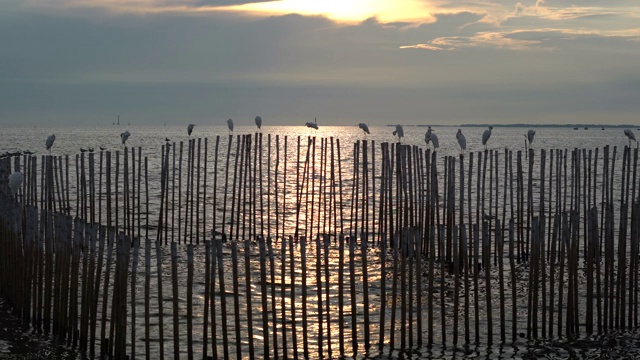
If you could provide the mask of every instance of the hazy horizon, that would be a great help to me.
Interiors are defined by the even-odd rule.
[[[2,125],[108,125],[120,114],[122,122],[143,125],[160,125],[166,123],[224,125],[227,118],[250,125],[257,114],[269,125],[299,125],[316,117],[324,125],[349,125],[367,121],[370,125],[405,124],[453,125],[468,124],[636,124],[640,113],[640,25],[640,5],[630,0],[612,2],[597,0],[578,5],[566,0],[497,1],[408,0],[386,1],[361,0],[325,1],[283,0],[278,1],[214,0],[7,0],[0,4],[0,117]]]

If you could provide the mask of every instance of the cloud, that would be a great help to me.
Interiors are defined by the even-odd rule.
[[[197,6],[210,6],[219,7],[230,6],[250,4],[266,2],[277,1],[279,0],[200,0],[194,4]]]
[[[426,30],[422,37],[400,45],[398,49],[421,49],[430,51],[467,49],[471,48],[525,51],[543,51],[557,50],[559,42],[563,41],[563,46],[567,46],[567,42],[586,36],[596,39],[605,39],[622,38],[627,41],[637,41],[637,24],[640,17],[640,6],[612,6],[606,1],[591,1],[589,6],[576,6],[568,1],[538,0],[537,1],[519,2],[514,6],[505,1],[497,1],[488,3],[480,1],[453,2],[441,1],[434,3],[440,9],[448,9],[449,13],[435,13],[433,25],[427,24],[419,26]],[[452,19],[459,21],[465,18],[460,14],[467,14],[469,20],[455,28],[448,25]],[[440,26],[446,31],[438,31]]]
[[[437,46],[433,44],[416,44],[414,45],[405,45],[398,47],[401,49],[420,49],[434,51],[450,50],[454,50],[455,48],[451,46],[446,47]]]
[[[620,31],[610,31],[602,32],[590,30],[544,29],[536,29],[532,30],[522,30],[479,32],[471,36],[461,36],[439,37],[428,42],[412,45],[401,45],[399,49],[421,49],[434,51],[443,50],[451,51],[464,48],[489,48],[520,51],[552,51],[566,48],[571,43],[578,43],[586,40],[594,42],[611,41],[615,39],[622,41],[640,41],[640,29],[628,29]]]
[[[520,17],[527,16],[559,21],[576,19],[599,16],[610,16],[623,15],[626,13],[625,9],[617,9],[606,7],[582,6],[558,7],[550,7],[544,6],[544,1],[537,1],[535,5],[531,6],[527,6],[519,2],[515,5],[515,10],[512,16],[515,17]]]
[[[322,16],[340,23],[356,23],[372,17],[379,19],[382,23],[403,22],[419,23],[433,20],[431,13],[432,9],[427,2],[419,0],[396,0],[392,2],[375,0],[327,0],[319,1],[297,0],[281,0],[269,2],[245,4],[220,8],[225,11],[244,13],[256,16],[276,16],[294,13],[307,16]]]
[[[34,8],[43,8],[54,11],[65,12],[71,12],[75,9],[97,9],[115,13],[151,14],[176,13],[199,15],[222,12],[236,16],[256,17],[260,18],[293,14],[308,16],[321,16],[340,23],[357,23],[374,16],[384,22],[409,22],[414,23],[432,20],[429,3],[419,0],[396,0],[392,2],[376,0],[327,0],[319,1],[297,0],[126,0],[24,0],[25,3]]]
[[[162,14],[167,13],[200,15],[215,12],[222,8],[275,1],[278,0],[24,0],[24,3],[31,7],[36,9],[41,8],[60,13],[73,14],[79,14],[74,10],[85,10],[89,9],[105,11],[118,14]]]
[[[486,47],[511,50],[526,50],[534,48],[539,49],[545,49],[540,46],[542,42],[538,40],[527,40],[508,37],[509,33],[493,32],[482,32],[470,37],[463,37],[459,36],[449,37],[443,37],[437,38],[426,44],[408,45],[400,46],[401,49],[416,48],[430,50],[454,50],[466,47]],[[546,50],[551,50],[547,48]]]
[[[0,123],[7,119],[66,121],[97,117],[109,118],[115,108],[148,123],[185,119],[223,119],[267,114],[281,123],[293,123],[312,113],[338,124],[348,119],[369,118],[372,124],[385,124],[395,117],[415,124],[429,120],[468,122],[490,119],[529,121],[584,116],[591,119],[605,109],[611,122],[640,113],[637,60],[640,55],[637,5],[614,6],[602,1],[589,1],[590,8],[573,9],[569,1],[525,1],[518,12],[512,1],[428,1],[428,17],[418,21],[390,21],[374,16],[355,22],[338,22],[328,16],[295,14],[250,16],[242,12],[219,11],[219,2],[195,0],[94,0],[43,0],[28,2],[14,0],[10,5],[0,5],[0,64]]]

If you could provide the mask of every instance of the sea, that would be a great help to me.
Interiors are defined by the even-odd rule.
[[[159,153],[167,138],[173,142],[188,141],[187,124],[179,126],[165,126],[161,125],[147,126],[124,125],[94,126],[4,126],[0,136],[0,153],[28,150],[37,154],[48,154],[45,148],[46,138],[53,133],[57,136],[51,153],[58,155],[69,155],[78,153],[81,148],[98,150],[101,146],[109,150],[121,149],[121,133],[128,130],[131,135],[127,141],[127,146],[140,147],[149,154]],[[629,143],[623,132],[626,128],[612,127],[503,127],[495,126],[487,144],[488,149],[501,150],[507,148],[513,151],[524,150],[527,131],[531,129],[536,131],[532,145],[533,149],[590,149],[601,148],[607,145],[622,147]],[[358,140],[368,140],[378,142],[397,142],[399,138],[393,135],[396,126],[369,126],[370,134],[366,134],[354,124],[347,126],[319,126],[318,130],[303,126],[262,126],[261,133],[268,134],[286,136],[292,140],[299,136],[333,137],[348,145]],[[461,152],[456,136],[458,129],[464,134],[467,144],[466,152],[484,150],[482,143],[482,135],[487,127],[462,126],[433,126],[432,131],[439,137],[441,155],[457,155]],[[227,137],[230,132],[226,125],[222,126],[196,124],[191,137],[207,137],[212,141],[216,136]],[[423,126],[404,126],[404,137],[399,140],[404,144],[424,146],[427,128]],[[254,134],[258,129],[254,126],[241,126],[234,126],[233,134]],[[637,133],[640,140],[640,129],[629,128]]]
[[[197,124],[190,137],[187,133],[187,124],[165,126],[161,125],[147,126],[124,125],[88,126],[5,126],[0,134],[0,154],[29,151],[37,155],[76,155],[83,149],[104,149],[114,151],[123,150],[120,134],[127,130],[131,135],[125,144],[130,147],[140,147],[151,163],[160,164],[162,146],[168,143],[177,143],[194,138],[208,138],[210,150],[216,138],[226,141],[229,135],[253,134],[258,131],[255,126],[238,124],[231,133],[226,125]],[[587,338],[531,341],[522,339],[514,343],[484,347],[446,347],[442,346],[402,353],[391,353],[388,358],[471,359],[533,359],[537,358],[558,359],[640,358],[640,334],[637,330],[594,335]],[[547,150],[600,149],[599,156],[603,156],[602,148],[608,145],[618,148],[617,157],[622,157],[622,150],[629,142],[621,127],[535,127],[495,126],[487,143],[487,149],[502,151],[506,149],[516,152],[526,150],[526,132],[532,128],[536,133],[531,145],[534,150]],[[344,172],[352,171],[353,156],[352,152],[353,144],[360,140],[375,141],[377,152],[381,143],[400,143],[426,147],[425,140],[426,126],[404,126],[404,137],[399,138],[393,134],[395,126],[370,126],[370,134],[365,133],[355,124],[340,126],[325,126],[320,124],[317,130],[303,126],[270,126],[265,123],[260,132],[264,135],[278,136],[282,142],[287,137],[291,149],[295,146],[298,137],[305,138],[312,136],[339,140],[347,167]],[[488,128],[477,126],[432,126],[432,130],[439,138],[438,156],[456,156],[462,153],[483,151],[482,135]],[[460,128],[466,139],[466,150],[460,148],[456,134]],[[56,139],[50,152],[45,149],[46,138],[55,133]],[[150,187],[159,187],[160,177],[150,177]],[[640,129],[630,128],[634,132],[640,133]],[[4,348],[11,349],[10,345],[5,344]],[[294,155],[291,151],[291,162]]]

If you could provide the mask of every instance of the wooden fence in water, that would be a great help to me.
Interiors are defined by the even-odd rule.
[[[636,196],[638,150],[624,148],[621,167],[616,168],[617,148],[512,152],[508,150],[469,153],[462,157],[441,157],[427,149],[399,144],[358,142],[348,152],[334,139],[267,137],[257,134],[216,141],[211,157],[207,139],[194,139],[185,144],[166,144],[152,161],[138,149],[67,156],[19,157],[1,160],[0,291],[26,323],[89,356],[165,358],[316,357],[420,351],[434,344],[464,346],[512,342],[521,337],[529,339],[573,337],[616,329],[632,329],[638,325],[638,225],[640,206]],[[12,195],[5,178],[18,169],[25,177],[20,190]]]

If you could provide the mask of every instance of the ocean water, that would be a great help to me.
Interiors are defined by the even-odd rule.
[[[142,149],[142,156],[148,158],[149,163],[150,213],[155,214],[159,210],[162,146],[166,144],[165,139],[170,139],[169,144],[174,145],[169,154],[170,182],[171,191],[181,185],[183,191],[176,191],[176,197],[186,193],[187,153],[189,137],[185,126],[153,126],[49,127],[8,127],[0,135],[0,153],[29,150],[37,155],[47,154],[44,143],[48,135],[55,134],[56,140],[51,153],[55,155],[70,156],[71,180],[69,184],[71,201],[75,200],[78,189],[74,175],[80,149],[94,148],[98,153],[100,146],[111,152],[114,159],[119,150],[121,167],[124,161],[120,133],[126,130],[131,133],[127,146]],[[264,172],[263,179],[265,195],[274,200],[276,183],[285,209],[285,226],[292,233],[294,213],[286,210],[287,205],[296,201],[298,173],[303,172],[308,136],[317,136],[315,165],[312,178],[318,181],[306,183],[304,195],[320,193],[328,175],[320,168],[321,156],[321,139],[333,138],[336,142],[334,157],[339,162],[341,181],[337,183],[337,176],[330,185],[340,186],[345,198],[349,200],[356,176],[354,169],[354,143],[360,140],[375,141],[375,159],[369,166],[371,171],[375,171],[375,180],[370,189],[372,199],[379,195],[377,189],[380,184],[381,143],[395,143],[399,139],[392,134],[394,126],[373,126],[369,136],[355,125],[348,126],[321,126],[317,131],[303,126],[262,126],[263,144],[260,150]],[[547,163],[550,156],[549,150],[570,150],[567,159],[570,173],[571,150],[575,148],[591,150],[599,149],[597,182],[602,182],[603,146],[619,147],[616,156],[619,160],[628,141],[621,128],[595,128],[575,130],[569,127],[537,128],[533,146],[537,154],[534,161],[534,187],[538,188],[540,161],[540,149],[547,150]],[[191,138],[200,138],[204,148],[204,138],[208,139],[207,184],[204,184],[204,149],[202,153],[203,191],[206,186],[209,193],[203,201],[208,207],[213,207],[212,191],[216,190],[220,208],[224,197],[232,196],[231,192],[238,134],[255,134],[255,126],[236,126],[230,150],[229,184],[225,183],[226,171],[225,164],[230,134],[226,126],[196,125]],[[495,127],[486,147],[497,152],[500,187],[502,182],[505,149],[513,151],[514,172],[516,167],[517,152],[525,150],[525,134],[529,128],[513,127]],[[440,189],[444,183],[444,160],[446,156],[458,156],[461,152],[455,137],[458,127],[434,127],[433,131],[439,137],[440,147],[437,152]],[[481,140],[485,127],[462,127],[467,141],[465,173],[468,173],[469,153],[474,152],[475,172],[480,154],[484,150]],[[405,137],[401,139],[402,144],[419,146],[426,150],[424,141],[425,127],[407,127],[403,130]],[[618,195],[621,185],[620,176],[614,179],[614,192]],[[522,157],[525,180],[529,172],[524,152]],[[212,183],[217,160],[217,184]],[[271,136],[271,150],[267,149],[267,136]],[[213,212],[209,211],[207,222],[211,225]],[[213,153],[217,139],[219,143],[218,154]],[[472,183],[472,197],[479,192]],[[501,207],[503,198],[498,198],[495,206]],[[183,146],[182,163],[180,159],[180,141]],[[346,199],[343,207],[347,208],[351,205]],[[223,228],[216,227],[215,231],[226,232]],[[226,220],[216,218],[218,225]],[[618,159],[616,167],[620,169],[622,165]],[[472,212],[477,204],[472,200]],[[180,179],[180,166],[184,172]],[[539,199],[534,195],[536,206]],[[276,135],[279,139],[276,149]],[[269,180],[272,187],[267,189]],[[174,204],[179,199],[171,199]]]
[[[0,136],[0,153],[8,151],[29,150],[39,155],[48,154],[44,149],[45,138],[55,132],[56,140],[51,154],[72,156],[71,172],[76,171],[73,157],[82,148],[105,148],[112,151],[122,151],[119,134],[126,129],[131,133],[127,146],[141,147],[150,164],[149,185],[151,189],[149,218],[152,228],[157,221],[160,199],[160,168],[161,148],[167,137],[173,142],[187,141],[186,126],[121,126],[95,127],[13,127],[5,129]],[[398,140],[392,135],[393,127],[371,127],[371,135],[366,135],[354,125],[350,126],[330,127],[321,126],[318,131],[301,126],[263,127],[263,135],[271,134],[273,154],[275,158],[275,136],[280,136],[280,161],[288,160],[287,177],[283,177],[284,164],[279,169],[279,195],[284,199],[280,206],[285,208],[280,215],[284,229],[278,230],[284,234],[292,234],[297,226],[293,205],[296,201],[296,169],[302,165],[297,162],[297,139],[301,136],[304,155],[307,136],[339,139],[341,147],[340,160],[343,166],[345,199],[350,198],[354,181],[353,143],[359,140],[376,141],[376,162],[380,161],[380,144],[384,142],[394,143]],[[635,332],[618,335],[613,346],[606,335],[587,339],[535,343],[522,341],[509,346],[472,349],[457,349],[445,348],[427,349],[406,353],[393,353],[390,357],[437,358],[461,357],[466,358],[526,358],[545,356],[549,358],[589,358],[600,356],[606,352],[632,357],[638,353],[633,344],[639,343]],[[617,157],[621,158],[622,148],[629,143],[620,128],[595,128],[575,130],[571,128],[535,128],[536,134],[533,146],[537,153],[539,149],[599,149],[602,158],[602,147],[609,145],[618,147]],[[218,183],[209,186],[218,190],[217,224],[228,222],[220,213],[225,190],[223,165],[225,160],[229,132],[225,126],[210,126],[198,125],[191,137],[209,138],[208,181],[212,181],[214,161],[213,150],[216,137],[220,135],[220,149],[218,161]],[[498,151],[502,159],[505,148],[515,151],[524,150],[526,128],[498,128],[494,128],[487,148]],[[457,156],[460,152],[455,135],[458,127],[433,127],[442,147],[438,151],[438,160],[448,156]],[[485,127],[462,127],[467,140],[467,153],[482,151],[481,137]],[[425,127],[405,127],[402,144],[424,146]],[[203,304],[202,290],[203,249],[199,248],[195,258],[201,259],[196,266],[198,288],[194,290],[198,307]],[[171,293],[170,282],[169,251],[165,246],[163,256],[165,297]],[[320,170],[312,179],[318,179],[318,184],[306,185],[305,195],[324,192],[319,183],[327,180]],[[372,281],[380,277],[376,254],[371,254],[372,266],[369,271]],[[181,246],[180,280],[182,295],[185,286],[184,250]],[[233,135],[255,133],[255,126],[237,126]],[[302,223],[309,221],[306,215],[308,209],[313,212],[317,204],[302,206]],[[209,209],[208,225],[213,222],[213,198],[204,202]],[[180,220],[171,216],[171,229],[179,232]],[[73,205],[78,189],[73,175],[71,187]],[[472,186],[472,214],[475,209],[475,200],[479,190]],[[170,311],[172,298],[166,297],[163,311]],[[263,163],[274,173],[274,158],[270,163],[264,158]],[[229,229],[219,225],[212,230],[228,233]],[[145,345],[141,339],[136,345],[141,352]],[[181,313],[184,311],[185,302],[183,296],[180,300]],[[165,326],[171,328],[170,315],[167,314]],[[619,178],[615,181],[616,191],[620,190]],[[184,198],[175,208],[180,209],[184,206]],[[287,136],[287,151],[284,150],[284,136]],[[276,227],[279,219],[268,220]],[[198,313],[195,325],[202,325]],[[272,189],[266,192],[275,196],[276,192]],[[225,256],[229,256],[230,250],[225,247]],[[152,303],[157,304],[159,298],[152,298]],[[160,308],[154,307],[151,312],[157,313]],[[580,298],[583,303],[586,294],[582,293]],[[167,345],[167,353],[171,353],[171,345]],[[137,286],[140,293],[143,287],[142,283]],[[239,292],[247,291],[242,284]],[[347,213],[346,218],[358,218]],[[180,333],[183,344],[186,335]],[[344,201],[347,212],[349,200]],[[351,231],[350,224],[343,231]],[[156,336],[151,340],[155,343],[159,340]],[[533,174],[534,179],[539,179],[539,174]],[[231,211],[231,200],[226,208]],[[516,311],[527,311],[525,306]],[[143,329],[139,328],[137,333],[142,335]],[[376,290],[372,289],[372,296],[376,296]],[[142,307],[144,303],[138,302],[137,306]],[[152,278],[158,277],[154,270]],[[181,319],[181,330],[185,319]],[[318,206],[318,213],[324,216]],[[76,214],[75,207],[70,214]],[[495,203],[499,208],[503,203]],[[335,263],[335,255],[330,260]],[[369,211],[375,211],[372,205]],[[310,306],[316,306],[311,300]],[[208,227],[201,232],[208,232]]]
[[[83,126],[49,127],[45,126],[29,127],[4,127],[0,139],[0,153],[19,150],[29,150],[38,154],[46,154],[45,142],[48,135],[55,134],[56,139],[52,152],[57,155],[77,154],[81,147],[98,149],[101,145],[110,150],[121,149],[120,133],[126,130],[132,133],[126,145],[134,147],[140,147],[149,154],[158,153],[166,138],[176,142],[188,140],[187,124],[180,126]],[[622,147],[629,143],[621,128],[594,128],[574,130],[570,127],[535,127],[536,133],[533,144],[534,149],[567,149],[580,148],[593,149],[607,145]],[[319,126],[318,131],[302,126],[262,126],[262,133],[289,137],[293,139],[298,136],[333,137],[339,139],[343,145],[349,145],[358,140],[372,140],[378,143],[398,141],[392,134],[395,128],[390,126],[370,126],[371,135],[367,135],[354,124],[353,126]],[[494,127],[487,148],[501,150],[507,148],[514,151],[525,150],[525,134],[529,128],[519,127]],[[456,137],[457,127],[436,127],[432,130],[439,137],[441,155],[456,155],[460,152]],[[480,151],[484,149],[481,143],[482,133],[487,129],[483,127],[461,127],[467,141],[467,151]],[[212,141],[216,136],[227,137],[229,132],[226,126],[196,125],[191,137],[207,137]],[[425,127],[415,127],[405,126],[402,143],[409,145],[424,145]],[[233,134],[253,134],[256,130],[255,126],[236,126]]]

